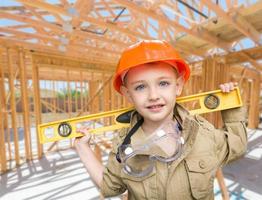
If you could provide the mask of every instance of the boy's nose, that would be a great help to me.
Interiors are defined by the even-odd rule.
[[[156,89],[155,88],[151,88],[149,91],[149,99],[150,101],[154,101],[159,99],[159,95]]]

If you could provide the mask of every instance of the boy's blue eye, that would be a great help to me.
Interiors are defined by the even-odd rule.
[[[145,85],[142,84],[135,87],[136,92],[137,91],[141,90],[145,88]]]
[[[164,87],[170,85],[170,83],[166,81],[162,81],[158,84],[162,87]]]

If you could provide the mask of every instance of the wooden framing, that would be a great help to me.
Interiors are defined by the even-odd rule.
[[[18,166],[20,162],[19,151],[19,146],[18,141],[19,143],[18,137],[16,112],[15,93],[15,88],[14,84],[15,76],[14,67],[12,61],[11,49],[7,49],[8,66],[9,72],[8,70],[9,76],[9,82],[10,96],[11,112],[12,122],[12,126],[14,142],[15,160],[17,166]]]
[[[86,112],[84,107],[91,104],[92,105],[88,110],[89,113],[93,113],[103,111],[106,109],[115,109],[127,106],[127,102],[119,95],[115,93],[111,85],[112,72],[108,71],[101,73],[99,68],[96,72],[90,65],[91,72],[88,68],[82,67],[75,67],[75,69],[68,67],[67,64],[74,66],[81,66],[85,64],[80,62],[74,64],[74,59],[67,61],[61,57],[40,57],[33,52],[29,52],[26,50],[9,49],[8,51],[2,51],[2,57],[6,58],[2,61],[2,65],[8,64],[12,68],[1,67],[1,85],[3,86],[4,82],[2,76],[8,80],[11,87],[10,79],[14,83],[16,79],[20,81],[21,93],[21,97],[23,107],[28,107],[26,102],[27,100],[26,96],[30,96],[30,89],[26,84],[27,80],[32,80],[34,103],[34,112],[36,117],[35,122],[36,125],[42,122],[42,105],[52,106],[50,108],[51,112],[58,111],[64,112],[66,109],[60,109],[59,104],[55,105],[41,98],[40,92],[41,92],[39,82],[45,78],[43,77],[40,79],[39,73],[44,69],[50,69],[53,74],[53,78],[50,78],[51,81],[58,81],[59,79],[55,77],[57,72],[52,63],[60,66],[58,70],[64,70],[67,74],[67,81],[80,81],[81,88],[87,88],[86,81],[89,83],[89,98],[88,103],[86,100],[81,103],[81,111],[82,111]],[[232,63],[233,59],[229,57],[224,58],[218,57],[209,58],[206,64],[196,64],[192,65],[192,77],[189,82],[188,88],[185,94],[191,94],[200,92],[203,85],[200,80],[208,80],[204,78],[201,78],[202,74],[207,77],[213,76],[217,74],[221,74],[221,81],[232,80],[232,77],[242,85],[245,90],[253,92],[251,94],[247,95],[244,100],[250,108],[249,111],[249,128],[255,128],[258,124],[258,120],[259,112],[257,108],[259,103],[260,73],[256,69],[248,68],[244,68],[237,64],[233,67]],[[28,143],[27,145],[26,155],[27,160],[31,158],[35,155],[41,156],[44,151],[42,145],[38,144],[38,148],[37,152],[33,152]],[[23,115],[24,125],[24,130],[26,130],[25,126],[29,125],[31,121],[29,107]],[[6,105],[4,96],[7,96],[8,101],[14,98],[9,95],[1,96],[1,100],[2,105]],[[78,75],[78,80],[71,80],[71,75],[74,69]],[[70,97],[66,103],[66,106],[72,106],[72,101],[75,97]],[[30,143],[30,135],[25,135],[25,142]],[[102,99],[109,99],[106,101],[102,100],[103,106],[99,108],[98,103]],[[4,111],[2,117],[6,121],[8,116],[5,116],[8,112]],[[228,79],[223,79],[223,74],[227,74],[231,74]],[[48,63],[48,58],[50,65],[47,66],[41,63]],[[6,93],[2,86],[1,93]],[[199,69],[204,70],[201,74],[198,71]],[[215,87],[217,81],[211,84]],[[17,75],[19,69],[19,80]],[[227,64],[228,60],[232,65]],[[14,65],[13,63],[18,63],[18,65]],[[202,69],[196,66],[202,66]],[[67,89],[71,86],[67,85]],[[209,90],[213,88],[205,88]],[[8,153],[8,149],[6,149],[7,155]],[[13,105],[18,103],[13,102]],[[12,110],[15,110],[14,105]],[[11,142],[5,141],[9,144]],[[211,71],[209,72],[204,69]]]
[[[1,156],[0,160],[1,166],[0,171],[5,172],[7,169],[7,162],[6,153],[5,136],[5,128],[7,128],[7,124],[5,123],[6,115],[3,114],[6,113],[5,106],[5,97],[4,80],[4,72],[2,67],[0,67],[0,93],[2,94],[2,98],[0,100],[0,109],[1,107],[0,114],[0,144],[2,148],[0,150],[0,158]],[[8,135],[8,132],[7,133]]]
[[[40,95],[39,78],[38,67],[33,58],[32,59],[32,78],[34,94],[34,103],[35,121],[35,127],[36,127],[40,124],[42,120],[41,119],[41,112]],[[38,134],[37,135],[37,146],[38,152],[37,150],[38,158],[41,158],[43,154],[43,146],[41,145],[39,141]],[[37,127],[36,129],[38,133]]]
[[[23,112],[24,128],[25,146],[26,158],[27,160],[31,160],[32,158],[32,154],[31,149],[32,151],[31,142],[31,138],[30,134],[31,134],[30,130],[29,113],[29,109],[27,85],[26,72],[25,66],[24,55],[23,51],[20,48],[19,55],[19,69],[20,73],[21,91],[22,96]]]
[[[231,74],[234,74],[235,79],[240,79],[241,83],[244,84],[249,84],[249,86],[245,89],[244,87],[242,88],[246,90],[244,91],[248,93],[250,92],[249,97],[247,100],[247,105],[249,109],[248,116],[248,127],[250,128],[254,128],[258,127],[259,121],[260,109],[262,108],[258,107],[261,105],[260,98],[261,82],[260,75],[261,77],[260,72],[254,69],[249,69],[247,68],[242,74],[243,69],[238,66],[231,66]]]
[[[225,20],[231,24],[238,30],[246,36],[250,38],[259,45],[260,44],[262,43],[260,36],[260,34],[254,27],[254,26],[249,23],[237,10],[231,11],[229,12],[231,13],[226,13],[222,8],[211,1],[207,0],[202,0],[201,3],[205,4],[207,7],[216,12],[217,15]],[[261,6],[262,2],[260,1],[257,6]]]
[[[0,18],[10,19],[24,24],[0,28],[4,35],[0,37],[0,44],[22,46],[28,49],[33,49],[45,51],[51,51],[58,54],[76,56],[89,59],[95,62],[102,62],[101,56],[108,62],[116,63],[120,52],[130,44],[141,39],[148,39],[157,38],[164,39],[175,44],[182,55],[188,60],[192,59],[192,53],[195,60],[198,56],[206,57],[212,48],[220,48],[229,52],[233,51],[232,44],[236,44],[243,38],[248,37],[260,46],[262,41],[260,34],[262,28],[260,23],[262,6],[260,1],[252,4],[245,0],[245,6],[239,6],[244,1],[226,1],[226,8],[206,0],[202,1],[197,6],[193,1],[191,6],[195,7],[201,17],[196,17],[196,11],[190,10],[190,3],[186,2],[189,6],[185,8],[185,12],[182,12],[179,6],[180,2],[171,3],[164,1],[144,1],[140,3],[121,0],[117,0],[93,2],[78,1],[71,5],[65,0],[60,4],[54,4],[37,0],[33,1],[25,0],[15,0],[21,3],[23,7],[16,6],[8,8],[0,8]],[[252,55],[248,55],[247,60],[251,62],[253,66],[260,65],[254,60],[252,60]],[[34,29],[35,32],[21,31],[21,27]],[[53,16],[55,21],[54,23],[44,17],[47,15]],[[212,10],[217,14],[217,19],[212,18]],[[26,40],[38,40],[38,44],[31,42]],[[60,15],[66,16],[69,20],[62,19]],[[102,11],[110,13],[106,16]],[[186,20],[187,25],[180,21]],[[154,30],[155,36],[149,29]],[[226,34],[229,30],[233,34]],[[230,35],[236,35],[235,39]],[[151,23],[154,19],[155,23]],[[11,34],[10,36],[4,34]]]
[[[111,80],[121,52],[128,46],[142,39],[163,39],[174,45],[185,60],[191,65],[192,75],[184,94],[191,94],[206,90],[216,89],[218,84],[227,81],[238,81],[242,90],[244,103],[249,108],[248,115],[248,128],[257,128],[259,121],[260,94],[262,77],[261,52],[262,40],[261,36],[262,26],[262,2],[258,1],[250,6],[239,6],[240,0],[226,1],[226,9],[207,0],[200,1],[199,6],[192,0],[191,4],[199,11],[197,18],[195,11],[185,6],[185,12],[182,12],[178,1],[171,3],[167,1],[130,1],[123,0],[95,1],[78,0],[74,5],[65,0],[60,0],[61,4],[53,4],[47,1],[35,0],[14,0],[23,6],[0,7],[0,19],[8,19],[19,23],[0,27],[0,89],[1,95],[0,104],[1,108],[0,119],[0,146],[5,147],[0,150],[1,173],[11,168],[10,164],[14,159],[17,166],[23,161],[23,156],[28,161],[36,157],[41,158],[44,152],[51,151],[56,145],[56,150],[63,148],[56,142],[47,147],[40,144],[38,138],[36,142],[37,150],[33,149],[30,127],[50,120],[70,117],[110,110],[128,106],[128,102],[115,92],[111,84]],[[248,49],[243,48],[237,51],[232,48],[246,38],[253,40],[254,46]],[[17,128],[22,126],[24,131],[25,155],[20,150]],[[101,159],[101,152],[111,147],[105,140],[95,146],[96,155]],[[221,126],[221,120],[219,114],[205,116],[217,126]],[[246,62],[250,63],[251,68],[244,68],[241,64]],[[63,88],[66,92],[65,96],[58,97]],[[10,136],[13,131],[14,148]],[[212,15],[213,11],[217,15],[215,20]],[[99,123],[110,123],[110,119]],[[54,17],[53,21],[46,16]],[[70,141],[69,148],[73,146]]]

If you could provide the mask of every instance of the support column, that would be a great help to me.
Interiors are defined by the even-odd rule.
[[[18,166],[20,164],[19,145],[19,141],[17,127],[17,121],[16,116],[17,118],[16,111],[16,106],[15,87],[14,82],[15,78],[15,74],[13,65],[12,60],[11,50],[9,48],[7,51],[8,66],[9,80],[10,99],[11,114],[12,122],[13,136],[14,141],[15,157],[16,166]]]
[[[0,171],[2,172],[6,172],[7,168],[6,150],[5,144],[5,118],[4,113],[6,113],[5,106],[5,101],[2,100],[5,99],[5,96],[2,95],[5,95],[4,88],[4,84],[1,83],[4,83],[4,77],[3,66],[0,66],[0,92],[1,96],[3,96],[0,100],[0,109],[1,107],[0,114],[0,147],[1,145],[0,152],[0,160],[1,166]],[[6,129],[7,130],[8,130],[8,126]],[[2,56],[1,53],[0,56]]]
[[[24,135],[25,141],[25,148],[26,160],[31,160],[32,158],[32,153],[31,138],[29,116],[30,118],[29,110],[28,95],[28,91],[26,75],[26,70],[25,65],[24,54],[22,50],[20,48],[19,53],[19,69],[20,73],[21,89],[22,98],[23,114]]]
[[[38,129],[38,125],[41,124],[41,105],[40,96],[39,75],[37,63],[36,64],[33,56],[32,61],[32,79],[33,83],[34,97],[34,104],[35,116],[35,120],[37,139],[38,156],[39,160],[42,156],[43,154],[43,146],[40,142],[38,134],[39,130]]]

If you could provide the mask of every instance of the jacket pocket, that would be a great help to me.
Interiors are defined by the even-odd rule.
[[[153,194],[157,191],[156,184],[156,178],[155,174],[156,174],[155,168],[151,173],[147,175],[142,177],[138,177],[132,176],[123,172],[123,169],[121,172],[121,177],[123,181],[126,185],[128,189],[129,193],[129,196],[132,196],[134,200],[135,199],[142,200],[153,199],[157,199],[154,197],[158,194]]]
[[[212,192],[213,194],[213,184],[215,175],[217,168],[217,160],[212,156],[198,156],[200,157],[188,158],[186,160],[186,165],[188,177],[192,194],[192,196],[196,199],[201,199],[205,197],[211,193]]]

